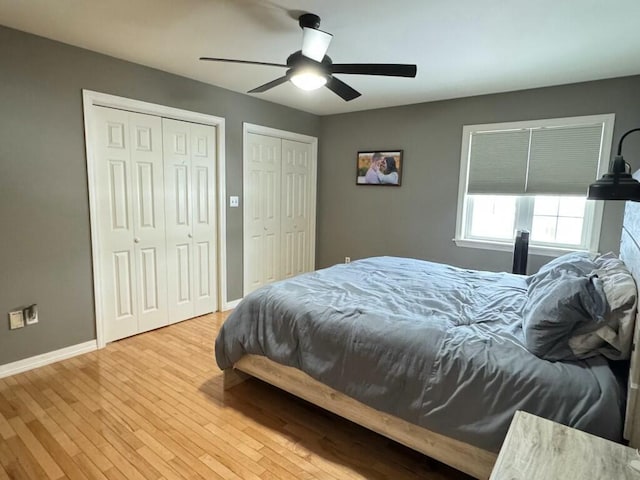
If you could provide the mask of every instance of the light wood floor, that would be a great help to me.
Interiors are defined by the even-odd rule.
[[[216,313],[110,344],[105,349],[0,380],[0,479],[107,479],[114,480],[167,479],[329,479],[467,479],[465,475],[256,380],[250,380],[224,393],[222,389],[222,373],[216,366],[213,355],[214,337],[225,315]]]

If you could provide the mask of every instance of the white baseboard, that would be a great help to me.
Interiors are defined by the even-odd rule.
[[[69,358],[96,350],[98,345],[95,339],[94,340],[74,345],[50,352],[28,358],[7,364],[0,365],[0,378],[6,377],[20,373]]]
[[[241,302],[242,298],[241,298],[223,303],[221,311],[226,311],[231,310],[237,307],[237,305]]]

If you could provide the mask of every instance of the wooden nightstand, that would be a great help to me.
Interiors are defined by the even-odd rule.
[[[633,460],[637,461],[640,468],[640,458],[636,450],[518,410],[513,419],[489,480],[566,480],[571,479],[590,480],[640,480],[640,474],[628,465]]]

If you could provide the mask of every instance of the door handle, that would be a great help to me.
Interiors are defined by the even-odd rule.
[[[188,235],[188,238],[193,238],[193,236],[190,232]]]
[[[140,241],[141,240],[137,237],[134,238],[134,243],[139,243]]]

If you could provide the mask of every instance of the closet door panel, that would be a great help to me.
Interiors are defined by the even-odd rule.
[[[130,251],[115,251],[112,256],[113,262],[113,270],[114,298],[112,299],[115,306],[115,315],[111,318],[117,322],[126,321],[129,325],[122,330],[128,332],[129,330],[134,331],[132,327],[135,323],[135,320],[128,322],[131,318],[135,316],[135,285],[133,267],[131,259]]]
[[[262,262],[262,251],[263,239],[262,234],[258,233],[252,234],[253,233],[245,234],[244,251],[244,261],[245,265],[244,272],[244,289],[245,295],[255,290],[264,284],[261,268],[257,268]]]
[[[131,210],[129,202],[130,192],[129,184],[130,172],[128,158],[114,158],[112,157],[107,159],[108,177],[108,200],[110,208],[108,215],[111,223],[110,234],[114,236],[114,241],[123,240],[128,240],[133,230],[130,220],[131,216]],[[122,237],[117,240],[115,237]]]
[[[217,270],[216,205],[216,156],[217,152],[215,128],[210,126],[191,124],[191,153],[193,205],[193,254],[194,316],[203,315],[217,310],[217,289],[216,274]]]
[[[155,329],[168,324],[166,253],[164,198],[164,186],[161,118],[153,116],[129,113],[131,156],[133,179],[133,216],[135,236],[134,241],[134,252],[137,269],[137,278],[138,316],[139,332]]]
[[[191,270],[192,259],[191,242],[176,245],[176,262],[177,270],[176,285],[177,287],[176,298],[179,305],[183,305],[191,302],[192,296],[192,268]],[[191,315],[192,312],[187,312]]]
[[[278,235],[275,233],[267,233],[263,240],[264,257],[261,263],[264,270],[263,273],[263,283],[270,283],[279,280],[280,272],[281,271],[280,264],[281,255],[280,255]]]
[[[174,176],[174,198],[172,202],[174,208],[173,227],[178,230],[182,230],[186,233],[190,232],[191,228],[190,184],[189,179],[190,174],[188,165],[173,165],[169,174]]]
[[[244,177],[245,227],[245,242],[244,291],[245,295],[265,284],[279,279],[281,275],[280,261],[281,263],[280,246],[281,242],[280,217],[281,196],[280,192],[281,174],[281,139],[247,132],[247,147]]]
[[[156,325],[149,326],[145,329],[157,328],[167,324],[166,309],[166,288],[164,297],[160,292],[161,288],[160,285],[166,281],[166,274],[162,271],[158,261],[158,248],[150,247],[152,248],[140,248],[138,257],[139,259],[140,283],[140,308],[139,310],[141,317],[148,316],[156,316],[164,310],[165,316],[161,316]],[[145,327],[142,324],[141,320],[141,326],[144,331]]]
[[[136,334],[138,330],[137,312],[138,308],[136,288],[137,282],[134,250],[133,189],[132,171],[130,158],[129,121],[127,112],[100,107],[95,107],[93,135],[96,150],[95,166],[96,172],[96,188],[100,245],[100,273],[103,288],[102,307],[106,340],[110,341]]]
[[[174,323],[194,316],[192,256],[193,235],[192,230],[192,209],[190,123],[183,122],[162,118],[165,198],[167,277],[169,323]]]
[[[310,197],[312,173],[311,144],[282,139],[282,189],[281,193],[282,213],[282,234],[286,241],[282,253],[284,257],[283,266],[283,278],[287,278],[313,270],[313,263],[310,239],[311,222],[316,220],[311,218]]]

